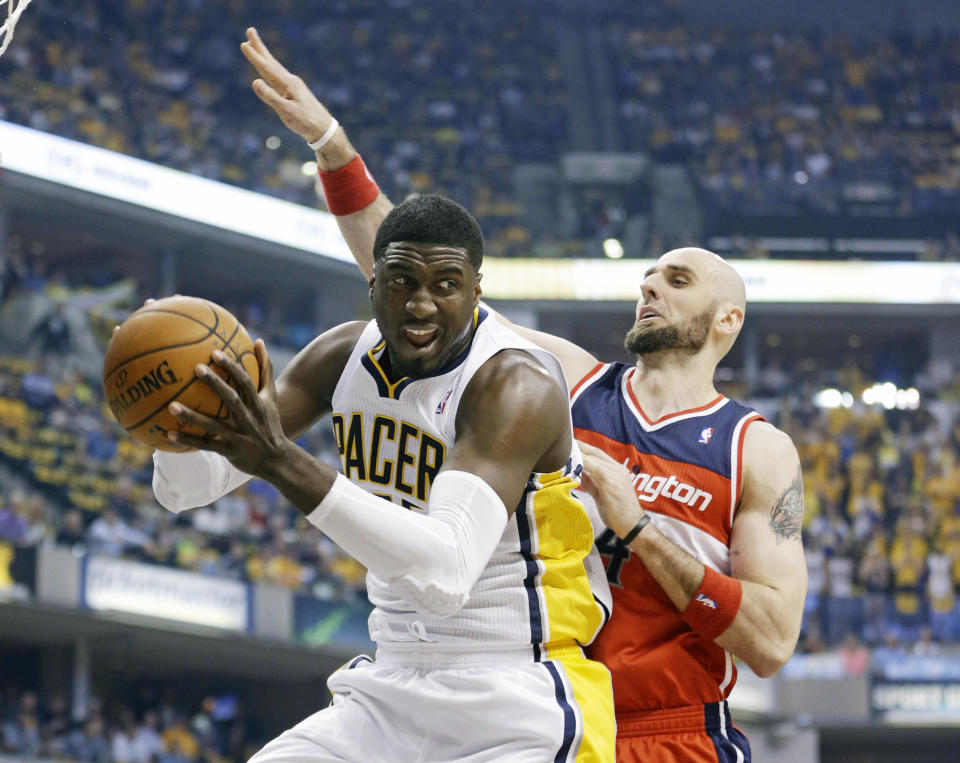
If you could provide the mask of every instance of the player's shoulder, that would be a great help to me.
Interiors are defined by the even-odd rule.
[[[560,406],[567,411],[566,395],[560,385],[540,361],[529,352],[518,348],[508,348],[495,353],[481,364],[469,381],[462,400],[478,410],[508,409],[523,417],[538,415]]]
[[[493,354],[478,367],[470,384],[475,381],[484,386],[496,385],[509,389],[518,386],[522,389],[539,386],[560,388],[556,380],[538,358],[525,348],[505,348]]]
[[[314,339],[293,358],[285,370],[284,375],[291,379],[311,379],[327,375],[332,368],[342,371],[368,323],[363,321],[354,321],[338,325],[326,331]]]
[[[792,474],[800,461],[795,444],[789,435],[772,424],[763,420],[757,420],[750,423],[745,432],[743,443],[743,469],[748,478],[750,474],[786,471]]]

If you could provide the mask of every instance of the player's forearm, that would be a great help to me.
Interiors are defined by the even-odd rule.
[[[783,593],[763,584],[739,580],[742,591],[739,607],[730,626],[715,639],[716,643],[747,663],[759,676],[767,677],[780,669],[793,652],[799,633],[799,620],[789,614],[796,609]],[[651,524],[644,529],[631,545],[631,549],[639,555],[650,573],[659,584],[680,612],[687,612],[704,579],[705,566],[677,546]]]
[[[265,462],[261,471],[258,475],[275,486],[293,506],[305,516],[309,515],[327,495],[337,476],[337,472],[329,466],[314,457],[291,441],[287,440],[278,451]]]
[[[630,545],[630,549],[638,554],[649,572],[654,577],[677,608],[681,611],[686,609],[701,583],[704,572],[704,565],[688,554],[671,541],[652,523],[646,526]]]
[[[337,214],[336,219],[341,232],[364,276],[369,279],[373,274],[373,246],[377,231],[382,221],[394,206],[384,194],[379,193],[372,202],[357,211],[346,214]],[[357,154],[342,127],[338,127],[331,140],[315,153],[317,162],[327,194],[332,190],[342,186],[339,175],[322,175],[343,169],[355,159]],[[370,187],[376,192],[376,184],[368,176]]]
[[[374,266],[373,255],[373,247],[377,231],[382,221],[393,208],[393,204],[382,192],[371,204],[355,213],[336,217],[337,222],[341,232],[365,278],[370,279],[373,275]]]
[[[727,630],[716,639],[716,643],[747,663],[756,674],[762,677],[769,677],[782,668],[795,649],[800,629],[800,608],[793,605],[784,593],[763,584],[741,580],[742,596],[740,608],[733,622]]]

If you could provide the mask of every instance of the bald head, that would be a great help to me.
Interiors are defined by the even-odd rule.
[[[717,362],[731,349],[743,325],[746,305],[745,285],[738,273],[723,259],[711,251],[695,247],[685,247],[672,250],[662,255],[646,273],[643,302],[665,299],[667,312],[673,313],[671,320],[696,320],[702,317],[706,321],[704,339]],[[638,323],[632,331],[647,338],[654,335]],[[680,276],[678,290],[673,290],[674,275]]]
[[[739,274],[720,256],[708,250],[695,247],[683,247],[666,252],[659,259],[657,263],[688,266],[711,283],[714,297],[719,304],[730,303],[745,311],[746,305],[745,284]]]

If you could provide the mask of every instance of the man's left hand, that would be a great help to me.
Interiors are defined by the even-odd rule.
[[[601,449],[578,440],[577,443],[583,455],[584,467],[581,477],[583,489],[593,497],[604,524],[620,537],[624,537],[632,529],[645,513],[637,498],[630,472]]]
[[[246,371],[235,361],[219,350],[212,353],[211,362],[225,371],[227,379],[223,379],[207,365],[201,363],[194,369],[199,379],[210,387],[223,402],[229,414],[227,418],[215,418],[195,411],[175,402],[170,404],[169,411],[184,423],[203,430],[207,435],[188,435],[181,432],[170,432],[167,437],[179,444],[221,454],[237,468],[249,474],[264,477],[290,443],[284,434],[280,418],[273,368],[262,339],[254,344],[254,352],[260,367],[261,388],[258,392]]]

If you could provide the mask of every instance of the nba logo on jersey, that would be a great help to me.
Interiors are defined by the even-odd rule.
[[[709,427],[702,430],[700,436],[699,443],[704,444],[708,444],[713,435],[714,431],[714,427]]]
[[[447,392],[441,401],[437,406],[436,410],[436,414],[438,415],[442,414],[449,399],[452,393],[453,389],[451,387]]]
[[[710,608],[715,609],[717,608],[717,603],[713,600],[702,593],[699,593],[696,598],[696,601]]]

